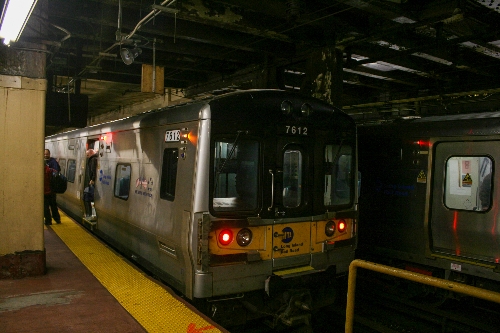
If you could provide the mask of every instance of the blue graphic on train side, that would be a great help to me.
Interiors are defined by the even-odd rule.
[[[289,227],[285,227],[282,231],[283,233],[282,242],[285,243],[289,243],[293,240],[294,234],[293,229]]]

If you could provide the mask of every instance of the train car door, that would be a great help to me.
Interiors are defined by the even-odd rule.
[[[274,195],[272,207],[267,208],[274,212],[275,223],[273,227],[273,258],[283,258],[300,255],[304,255],[304,264],[309,262],[310,239],[313,193],[313,171],[311,165],[313,152],[310,143],[313,139],[296,130],[288,136],[278,136],[277,141],[275,168],[269,172],[274,173]],[[281,219],[286,219],[290,223],[279,223]],[[275,261],[275,268],[281,264]],[[305,128],[300,128],[301,132]]]
[[[83,211],[83,222],[88,225],[93,229],[97,223],[97,214],[95,208],[95,203],[98,199],[99,195],[98,183],[99,161],[99,137],[89,137],[86,144],[86,148],[84,152],[85,158],[82,159],[84,162],[82,166],[84,178],[82,195],[81,198],[81,203]],[[95,180],[91,182],[91,169],[96,173]]]
[[[497,211],[496,199],[492,192],[494,163],[500,159],[500,143],[489,141],[457,141],[455,142],[439,142],[435,146],[434,178],[432,185],[431,213],[429,226],[431,237],[430,244],[432,252],[461,258],[463,260],[479,260],[495,263],[500,259],[500,250],[497,239],[499,235],[496,219]],[[461,267],[457,263],[455,268]]]

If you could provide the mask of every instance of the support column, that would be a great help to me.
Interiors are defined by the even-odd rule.
[[[2,178],[0,182],[0,278],[16,278],[44,274],[46,269],[45,260],[43,221],[43,186],[44,164],[43,159],[45,123],[45,103],[47,82],[45,76],[46,51],[44,46],[35,42],[28,42],[24,40],[7,47],[0,44],[0,174]],[[43,23],[30,20],[31,26],[26,28],[22,37],[31,37],[32,41],[39,38]],[[43,0],[38,2],[35,12],[40,13],[40,9],[46,6],[47,2]]]
[[[0,185],[0,278],[18,278],[26,276],[45,274],[45,255],[43,231],[43,167],[44,131],[46,79],[32,79],[20,76],[10,76],[0,75],[0,157],[0,174],[2,178]]]
[[[326,46],[310,54],[307,66],[307,77],[301,90],[317,98],[325,101],[335,106],[340,107],[342,106],[341,95],[342,97],[343,77],[343,51],[332,46]]]

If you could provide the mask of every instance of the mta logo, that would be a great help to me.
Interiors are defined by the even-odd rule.
[[[282,240],[283,243],[288,243],[292,241],[294,236],[293,228],[287,227],[282,230],[283,233]]]

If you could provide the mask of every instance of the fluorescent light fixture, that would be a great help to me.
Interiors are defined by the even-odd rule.
[[[413,54],[411,55],[419,57],[435,62],[450,66],[450,65],[454,64],[453,63],[447,60],[437,57],[424,53],[420,52],[411,53]]]
[[[489,44],[491,44],[495,46],[500,47],[500,40],[495,41],[489,42]]]
[[[396,69],[392,66],[381,62],[373,62],[371,63],[367,63],[362,65],[362,66],[373,69],[381,71],[392,71]]]
[[[382,76],[372,74],[364,72],[352,70],[347,68],[343,68],[343,71],[346,72],[356,74],[373,78],[383,80],[391,81],[395,81],[394,79]]]
[[[370,43],[376,44],[380,46],[388,48],[399,51],[403,51],[407,49],[406,47],[397,45],[386,41],[378,40],[380,41],[373,41]]]
[[[0,24],[0,38],[4,39],[4,44],[9,45],[11,41],[13,42],[17,42],[38,0],[6,0],[2,13]]]
[[[370,58],[361,55],[353,54],[351,55],[351,59],[352,59],[356,61],[361,61],[369,59]]]
[[[392,21],[402,24],[412,24],[417,22],[409,18],[402,16],[399,17],[395,17],[397,18],[392,19]]]
[[[500,52],[488,48],[469,41],[459,44],[462,46],[471,49],[476,52],[492,57],[498,59],[500,59]]]

